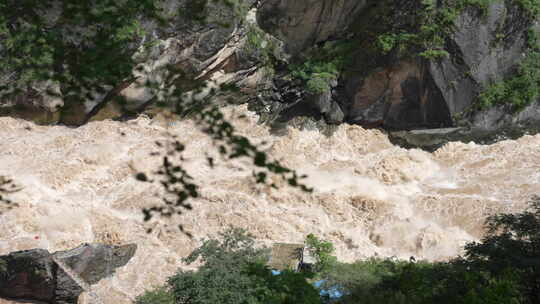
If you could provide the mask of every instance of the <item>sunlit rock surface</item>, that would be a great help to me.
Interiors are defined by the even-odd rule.
[[[202,237],[216,233],[231,224],[246,228],[263,244],[275,242],[301,242],[309,232],[334,241],[339,259],[349,261],[374,255],[423,258],[437,260],[456,255],[464,243],[481,237],[483,220],[492,213],[524,210],[526,200],[540,191],[540,135],[484,146],[474,144],[450,143],[431,154],[420,150],[406,150],[392,145],[381,131],[342,124],[330,138],[315,131],[288,130],[288,134],[281,137],[272,136],[266,127],[256,124],[257,117],[243,107],[227,108],[239,131],[256,142],[265,142],[266,150],[287,165],[309,175],[307,183],[316,189],[313,194],[302,193],[284,186],[277,190],[255,185],[251,178],[251,167],[248,160],[220,161],[213,171],[207,165],[206,156],[215,150],[210,142],[190,121],[170,122],[142,117],[125,123],[109,121],[93,122],[78,128],[58,126],[37,126],[32,123],[11,118],[0,118],[0,174],[14,178],[24,189],[10,197],[21,206],[0,215],[0,255],[19,250],[42,248],[51,252],[73,248],[84,242],[102,242],[110,244],[137,243],[138,249],[134,257],[111,278],[103,279],[81,298],[80,303],[92,303],[97,296],[103,303],[128,303],[147,288],[161,283],[181,265],[179,260],[199,244]],[[142,220],[141,208],[159,203],[160,186],[136,181],[133,177],[137,171],[152,172],[162,159],[149,155],[162,150],[154,142],[167,138],[168,131],[189,145],[184,155],[190,172],[201,185],[202,197],[193,203],[194,209],[172,222],[160,219],[146,224]],[[175,228],[179,222],[195,236],[192,240]],[[145,232],[150,227],[155,228],[150,235]]]

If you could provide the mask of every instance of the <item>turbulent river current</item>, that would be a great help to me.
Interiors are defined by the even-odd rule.
[[[334,242],[339,260],[348,261],[374,256],[442,260],[458,255],[466,242],[482,238],[484,218],[494,213],[522,211],[531,196],[540,193],[540,135],[523,137],[490,145],[451,142],[432,153],[414,149],[408,150],[392,145],[384,133],[377,130],[366,130],[358,126],[342,125],[329,138],[316,131],[291,129],[283,136],[272,136],[267,127],[257,124],[258,117],[243,106],[225,109],[240,133],[263,145],[268,153],[288,166],[308,175],[306,182],[316,190],[312,193],[305,193],[283,186],[276,190],[253,183],[250,161],[240,159],[219,162],[213,170],[208,167],[206,156],[216,149],[191,121],[172,122],[142,117],[126,122],[102,121],[75,128],[60,126],[37,126],[27,121],[0,117],[0,174],[13,178],[23,189],[10,197],[20,206],[0,214],[0,255],[17,250],[43,248],[52,251],[71,249],[85,242],[103,242],[113,244],[138,243],[137,253],[125,267],[119,268],[114,277],[103,280],[93,287],[93,292],[105,303],[128,303],[150,286],[160,284],[181,265],[180,259],[201,243],[202,238],[216,233],[231,225],[247,228],[261,244],[270,245],[274,242],[301,242],[309,232]],[[141,209],[159,203],[160,186],[139,182],[134,177],[135,172],[153,172],[162,159],[149,154],[161,151],[154,141],[167,139],[167,132],[175,134],[188,146],[184,154],[186,166],[201,188],[201,197],[193,202],[194,209],[173,220],[157,219],[148,223],[143,222]],[[185,229],[193,234],[192,239],[173,228],[175,223],[182,223]],[[90,297],[82,295],[81,303],[91,303]],[[145,231],[154,228],[150,235]]]

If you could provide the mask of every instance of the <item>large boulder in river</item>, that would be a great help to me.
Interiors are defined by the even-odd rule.
[[[134,256],[137,247],[133,244],[122,246],[112,246],[101,244],[85,244],[71,250],[57,252],[52,254],[43,249],[36,249],[14,252],[4,256],[0,256],[0,297],[15,301],[36,301],[42,303],[54,303],[67,304],[76,303],[80,294],[91,285],[96,283],[102,279],[113,274],[116,268],[123,266]]]

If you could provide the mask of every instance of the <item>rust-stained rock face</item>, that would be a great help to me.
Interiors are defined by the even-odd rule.
[[[438,89],[431,80],[423,65],[413,61],[403,61],[393,66],[385,69],[377,70],[364,79],[352,79],[349,84],[351,100],[349,107],[349,120],[363,125],[402,129],[422,126],[427,127],[443,127],[450,126],[452,122],[447,106]]]

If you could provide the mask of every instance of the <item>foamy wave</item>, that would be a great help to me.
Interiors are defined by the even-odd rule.
[[[265,245],[276,241],[301,242],[309,232],[334,241],[340,259],[349,261],[374,255],[442,259],[458,254],[462,245],[481,236],[483,220],[492,213],[522,210],[527,199],[540,191],[540,135],[484,146],[472,144],[450,143],[432,154],[418,150],[406,150],[392,145],[381,131],[364,129],[357,126],[343,125],[329,138],[317,132],[292,129],[283,137],[272,136],[266,127],[256,124],[257,116],[241,106],[226,109],[240,133],[259,143],[266,142],[265,149],[287,165],[309,175],[306,182],[317,190],[312,194],[302,193],[286,187],[276,190],[255,185],[250,178],[251,168],[247,160],[221,161],[213,171],[206,164],[206,155],[215,149],[191,121],[176,122],[153,120],[142,117],[126,123],[109,121],[93,122],[77,129],[58,126],[45,127],[10,118],[0,118],[0,175],[12,176],[25,189],[12,197],[22,206],[1,216],[0,225],[0,253],[39,247],[53,251],[72,248],[82,242],[137,243],[140,247],[135,257],[112,278],[103,280],[95,290],[106,303],[127,303],[146,288],[162,282],[180,266],[179,260],[197,246],[200,238],[218,232],[230,224],[247,228]],[[139,170],[151,172],[161,160],[148,154],[158,150],[153,142],[166,139],[166,132],[177,134],[188,146],[184,155],[190,172],[201,185],[201,198],[193,202],[194,210],[178,218],[196,237],[192,240],[170,228],[174,224],[161,220],[148,224],[143,224],[140,209],[159,202],[160,187],[134,181],[133,173]],[[149,224],[157,227],[151,235],[145,234]]]

